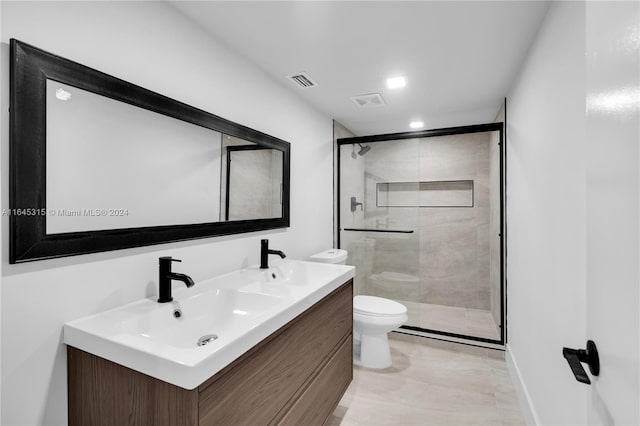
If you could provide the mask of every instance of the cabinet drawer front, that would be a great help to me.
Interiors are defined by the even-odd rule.
[[[353,374],[352,353],[353,346],[351,336],[342,342],[342,344],[330,360],[309,385],[301,396],[277,424],[294,426],[307,425],[322,425],[334,410],[352,379]]]
[[[68,368],[68,426],[195,426],[198,420],[198,394],[196,390],[187,390],[159,380],[75,348],[67,346]]]
[[[227,367],[200,386],[200,396],[199,413],[201,425],[247,424],[252,425],[269,423],[323,363],[352,330],[352,281],[349,281],[272,335],[255,346]]]

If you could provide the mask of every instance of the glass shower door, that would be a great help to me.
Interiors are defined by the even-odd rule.
[[[378,136],[356,140],[369,139],[369,143],[351,143],[352,139],[339,140],[339,247],[349,250],[349,263],[356,266],[355,293],[382,297],[398,301],[408,307],[409,319],[404,328],[410,332],[431,333],[492,343],[503,342],[502,230],[502,184],[501,123],[475,126],[480,129],[442,129],[420,133],[421,137],[385,140]]]
[[[499,341],[501,316],[500,259],[500,227],[499,132],[477,132],[420,138],[421,153],[420,179],[423,183],[420,216],[420,275],[421,279],[420,290],[421,313],[419,327],[456,337],[465,336],[478,340]]]
[[[419,143],[418,139],[408,139],[379,142],[364,145],[354,144],[340,145],[340,247],[349,251],[349,263],[357,267],[354,283],[355,295],[361,294],[382,297],[397,301],[408,307],[409,324],[417,324],[420,318],[419,301],[419,255],[420,243],[418,235],[419,217],[418,207]]]

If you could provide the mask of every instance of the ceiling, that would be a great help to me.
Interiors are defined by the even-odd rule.
[[[358,135],[367,135],[409,131],[409,121],[423,120],[425,129],[492,122],[518,71],[549,7],[546,1],[450,1],[174,1],[173,6],[208,32],[248,59],[288,90],[294,91],[318,110],[337,120]],[[360,108],[350,99],[355,96],[380,92],[386,102],[384,106]],[[285,77],[300,72],[307,72],[319,86],[302,89]],[[407,87],[392,90],[386,87],[386,78],[400,75],[407,77]]]

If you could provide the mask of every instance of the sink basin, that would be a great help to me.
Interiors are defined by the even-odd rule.
[[[217,344],[225,341],[224,337],[233,335],[244,326],[248,326],[259,316],[271,311],[283,301],[281,297],[265,294],[241,291],[225,288],[203,292],[184,299],[168,306],[157,304],[156,309],[151,309],[144,315],[135,315],[120,324],[122,340],[131,342],[135,339],[146,339],[151,342],[178,348],[191,348],[197,346],[201,337],[212,334],[216,335]]]
[[[69,345],[186,389],[193,389],[255,345],[353,277],[355,269],[351,266],[322,264],[284,259],[265,271],[256,267],[248,268],[197,283],[193,288],[175,288],[172,302],[159,304],[155,297],[144,299],[107,311],[69,322],[64,327],[64,342]]]

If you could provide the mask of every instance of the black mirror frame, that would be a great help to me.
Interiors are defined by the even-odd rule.
[[[9,227],[10,241],[9,260],[11,264],[61,257],[218,236],[290,227],[290,143],[225,119],[101,72],[34,47],[11,38],[10,91],[10,196]],[[283,190],[282,217],[277,218],[148,227],[54,234],[46,234],[46,79],[54,80],[123,102],[249,141],[265,147],[283,151]]]

